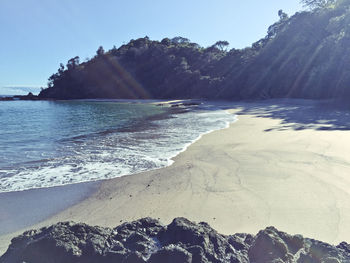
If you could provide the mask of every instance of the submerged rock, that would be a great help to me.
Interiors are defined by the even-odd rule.
[[[312,239],[304,238],[300,235],[291,235],[279,231],[273,227],[269,227],[261,231],[255,236],[247,234],[224,235],[220,234],[206,223],[195,223],[183,218],[176,218],[169,226],[162,225],[157,219],[145,218],[132,222],[123,224],[113,229],[87,225],[82,223],[64,222],[36,230],[30,230],[13,239],[7,251],[0,259],[0,263],[20,263],[24,262],[33,263],[91,263],[95,262],[108,263],[179,263],[183,262],[194,263],[224,262],[243,263],[279,263],[283,262],[292,263],[350,263],[350,245],[342,241],[337,247]]]

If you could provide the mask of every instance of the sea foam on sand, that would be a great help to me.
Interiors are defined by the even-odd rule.
[[[75,155],[52,159],[45,162],[36,167],[30,167],[8,170],[0,170],[1,179],[0,192],[8,192],[78,183],[113,178],[168,166],[173,163],[172,158],[184,151],[190,145],[203,135],[216,130],[227,128],[229,124],[237,120],[235,115],[231,114],[224,110],[204,104],[201,106],[183,113],[173,114],[164,119],[152,120],[137,129],[110,133],[88,138],[76,145],[68,145],[68,147],[77,147]]]

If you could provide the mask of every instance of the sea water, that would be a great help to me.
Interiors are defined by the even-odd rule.
[[[172,158],[184,150],[192,143],[205,133],[224,128],[236,120],[235,116],[217,108],[200,106],[181,108],[173,108],[147,103],[129,103],[117,101],[0,101],[0,192],[7,192],[77,183],[112,178],[164,167],[172,164]]]

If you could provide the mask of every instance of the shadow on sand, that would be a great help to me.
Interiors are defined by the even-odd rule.
[[[320,101],[296,99],[271,99],[257,102],[237,102],[235,104],[239,110],[238,114],[252,114],[258,117],[277,119],[281,120],[280,124],[265,131],[269,131],[276,130],[280,131],[287,130],[303,130],[307,129],[320,130],[350,130],[350,104],[342,101]]]

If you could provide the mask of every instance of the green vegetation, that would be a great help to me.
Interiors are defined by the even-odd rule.
[[[334,3],[336,1],[334,0],[301,0],[301,2],[303,5],[312,9],[315,8],[322,8],[326,7],[326,6]]]
[[[79,57],[71,58],[65,67],[61,64],[59,70],[49,78],[48,88],[41,92],[40,97],[65,99],[86,98],[140,98],[197,97],[212,97],[222,81],[224,75],[228,73],[220,64],[221,61],[235,56],[236,52],[227,52],[226,49],[228,45],[228,41],[219,41],[207,49],[201,47],[185,38],[179,37],[171,39],[166,38],[161,41],[152,41],[147,37],[129,41],[127,45],[104,52],[102,46],[98,49],[94,58],[86,62],[79,64]],[[236,60],[241,60],[238,51]]]
[[[252,46],[241,50],[235,49],[228,50],[229,42],[220,40],[210,47],[204,48],[186,38],[178,37],[172,39],[166,38],[160,41],[153,41],[146,37],[134,40],[123,46],[106,51],[101,46],[97,51],[96,57],[80,64],[79,57],[71,58],[65,66],[61,64],[57,72],[49,78],[48,88],[43,90],[39,96],[43,98],[69,99],[94,98],[196,98],[229,99],[291,97],[320,99],[327,98],[350,98],[350,0],[327,1],[303,0],[304,4],[310,7],[312,11],[297,13],[290,18],[281,9],[278,13],[280,19],[268,28],[267,36],[252,44]]]

